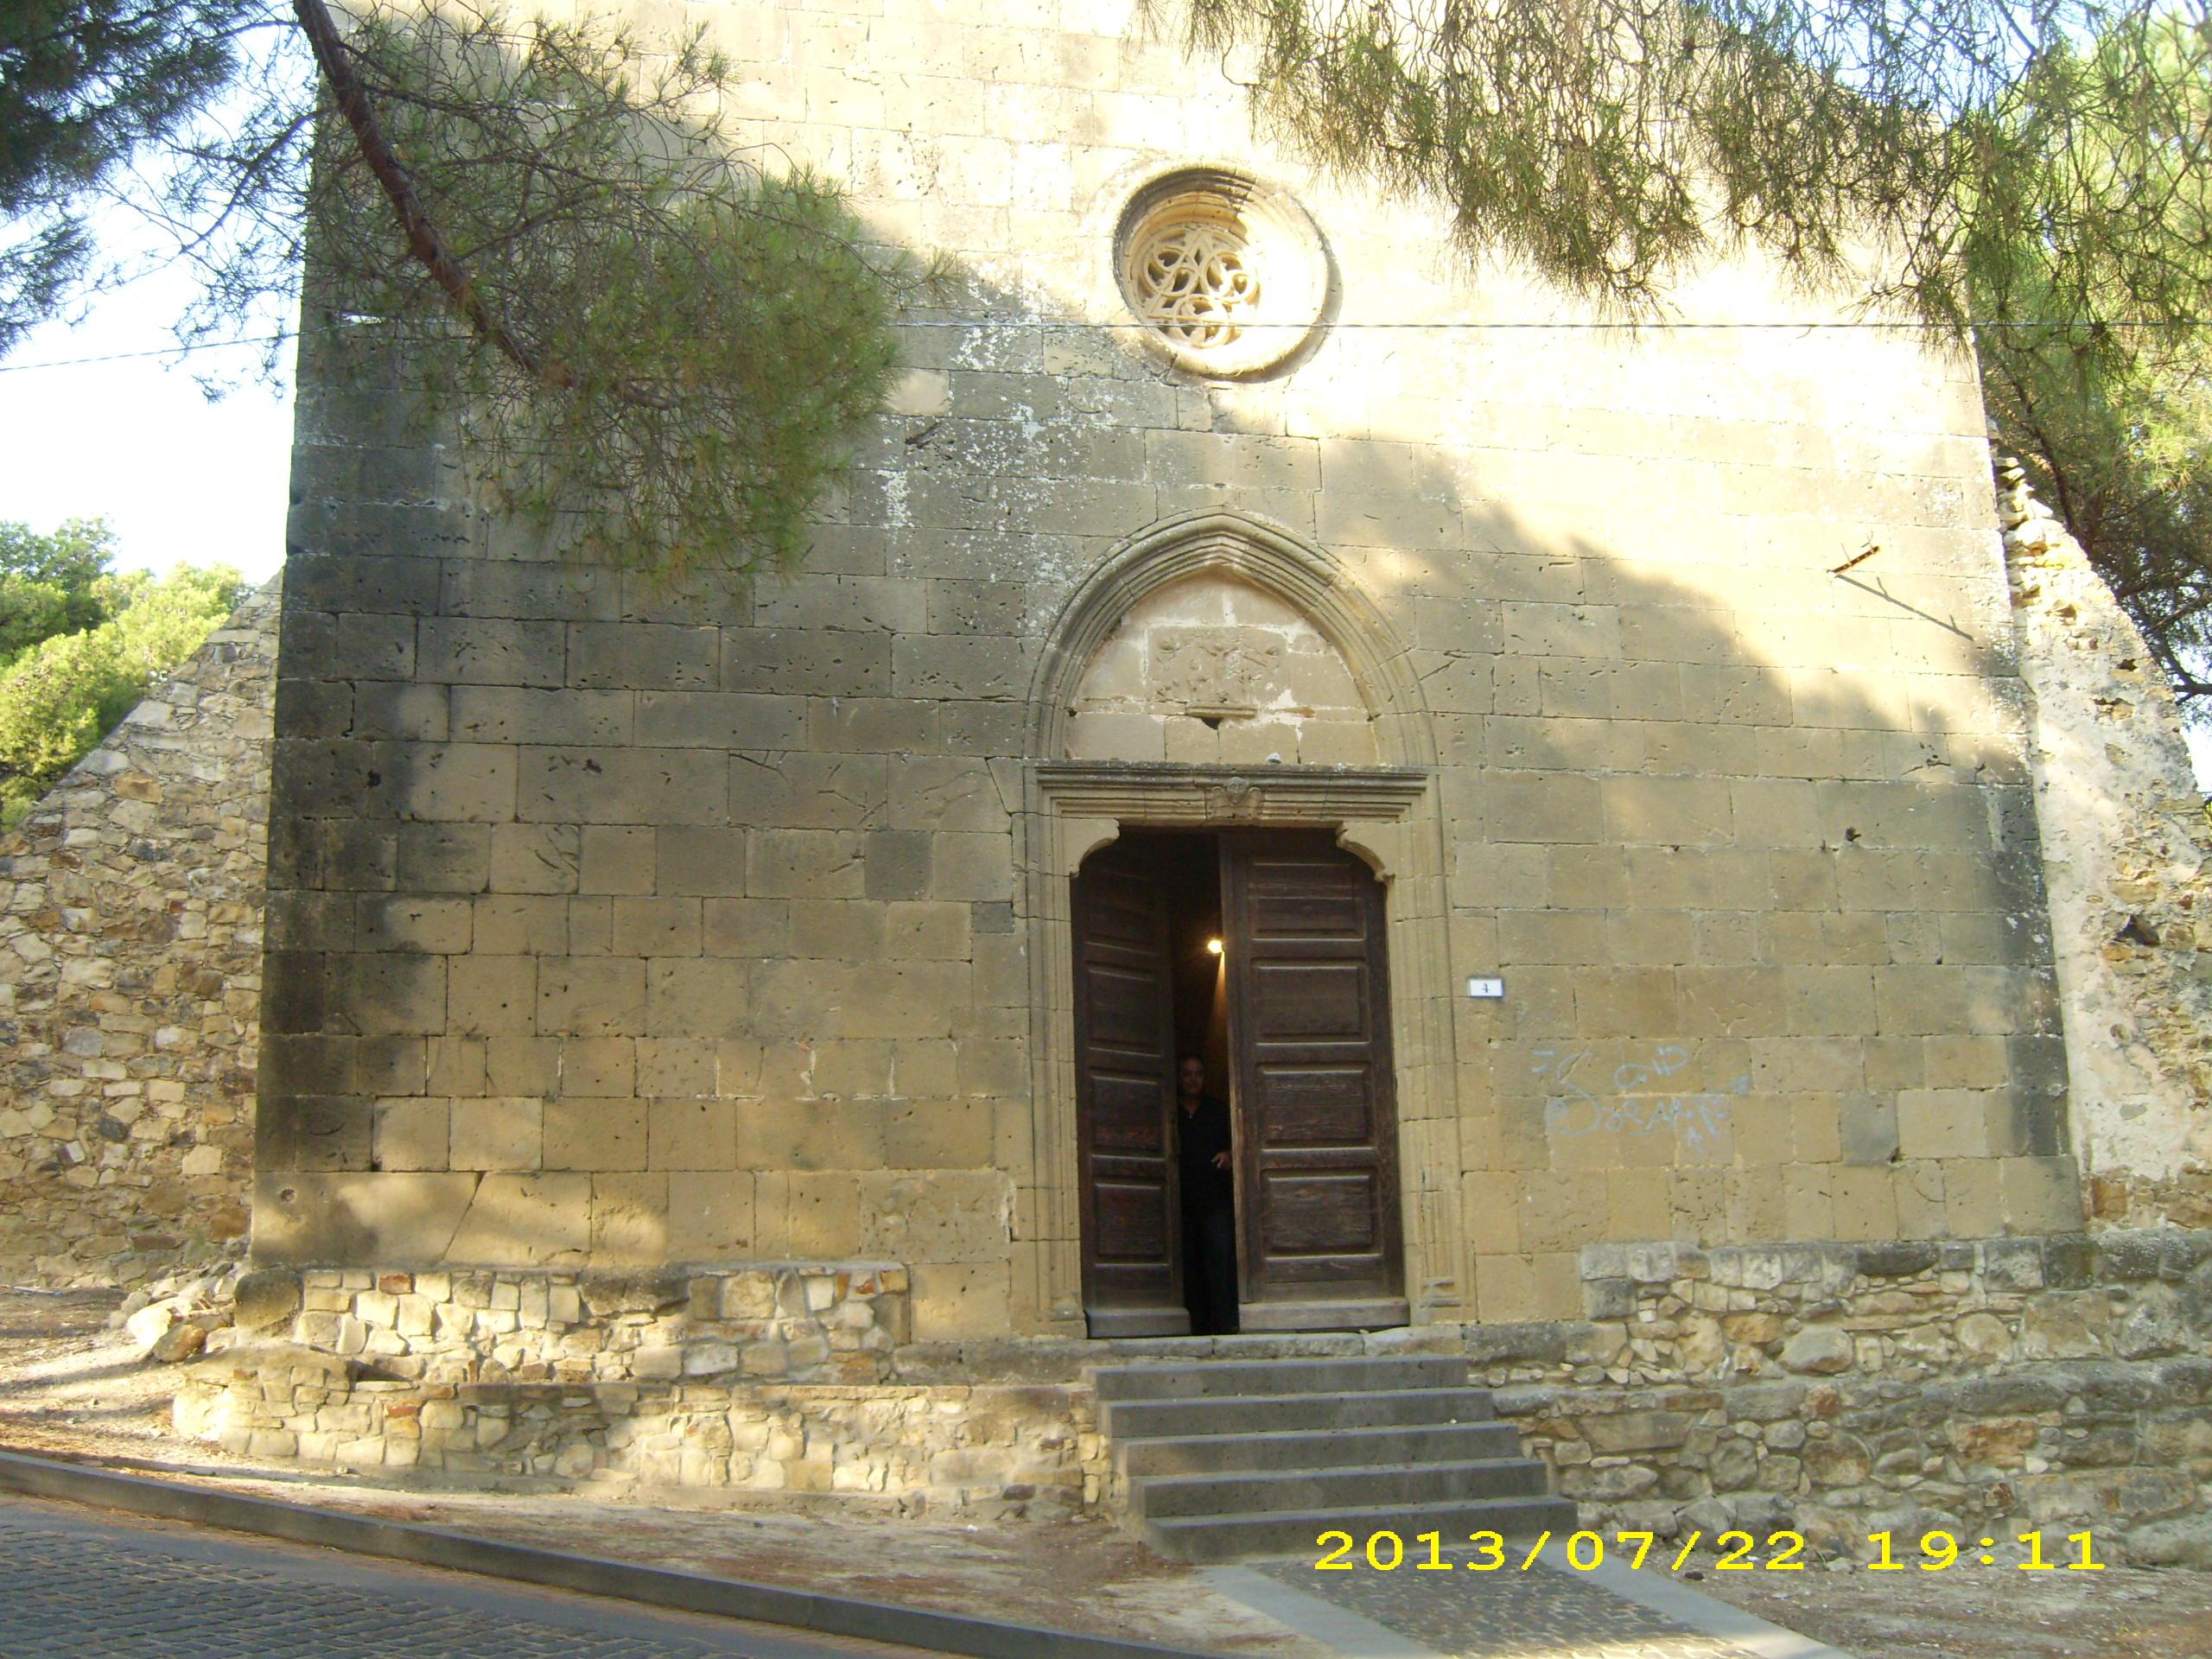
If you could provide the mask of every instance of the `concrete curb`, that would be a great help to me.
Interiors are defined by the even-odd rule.
[[[393,1522],[0,1451],[0,1491],[86,1504],[380,1558],[695,1613],[741,1619],[984,1659],[1211,1659],[1196,1650],[857,1599],[496,1541],[442,1528]]]

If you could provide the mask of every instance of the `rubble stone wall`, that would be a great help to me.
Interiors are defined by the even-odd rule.
[[[442,1474],[884,1496],[996,1512],[1096,1502],[1103,1465],[1087,1397],[1073,1371],[1045,1383],[921,1380],[895,1375],[891,1354],[908,1332],[908,1270],[895,1265],[777,1263],[701,1274],[372,1273],[357,1269],[260,1270],[238,1284],[236,1325],[215,1335],[180,1388],[173,1414],[180,1430],[256,1456],[358,1467],[427,1469]]]
[[[236,1328],[269,1332],[339,1357],[359,1357],[391,1379],[435,1381],[639,1382],[733,1373],[796,1381],[876,1382],[889,1375],[888,1351],[907,1334],[909,1274],[902,1265],[761,1264],[730,1271],[585,1275],[537,1272],[374,1273],[361,1269],[261,1270],[239,1289]]]
[[[1686,1532],[1795,1528],[1822,1551],[1866,1554],[1867,1534],[1894,1529],[1902,1554],[1931,1529],[1972,1538],[2092,1530],[2101,1560],[2212,1564],[2212,1235],[2171,1229],[2022,1239],[1700,1250],[1683,1244],[1599,1248],[1584,1254],[1587,1322],[1469,1328],[1471,1369],[1593,1524]]]
[[[424,1469],[448,1477],[536,1477],[557,1481],[898,1497],[953,1510],[1024,1513],[1033,1503],[1072,1510],[1095,1499],[1103,1474],[1086,1391],[1072,1387],[789,1384],[715,1381],[578,1385],[536,1382],[425,1383],[364,1376],[356,1364],[302,1351],[293,1363],[235,1352],[198,1361],[174,1408],[180,1429],[245,1454],[358,1468]]]
[[[238,1286],[239,1329],[216,1334],[178,1397],[180,1427],[254,1455],[480,1475],[874,1495],[999,1512],[1044,1504],[1113,1510],[1118,1500],[1084,1369],[1096,1363],[1223,1355],[1459,1352],[1592,1527],[1648,1529],[1663,1536],[1796,1529],[1822,1553],[1866,1554],[1868,1534],[1892,1530],[1906,1547],[1936,1528],[1972,1537],[2092,1531],[2100,1560],[2212,1565],[2212,1232],[2166,1229],[2024,1238],[1701,1248],[1681,1241],[1591,1247],[1580,1259],[1585,1319],[1516,1325],[1440,1324],[1389,1332],[1222,1338],[1211,1344],[1038,1338],[912,1342],[905,1269],[880,1263],[782,1264],[686,1274],[258,1272]]]
[[[2075,543],[2008,467],[1999,495],[2023,676],[2036,697],[2030,752],[2072,1085],[2071,1120],[2095,1219],[2138,1228],[2166,1220],[2191,1228],[2212,1224],[2212,831],[2184,742],[2177,704],[2147,645]]]
[[[279,588],[274,581],[248,601],[185,664],[156,688],[0,842],[0,1274],[50,1283],[136,1283],[167,1268],[241,1248],[249,1221],[244,1200],[251,1167],[270,759]]]

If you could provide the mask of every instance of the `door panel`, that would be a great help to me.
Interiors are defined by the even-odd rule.
[[[1338,1146],[1367,1139],[1371,1123],[1363,1070],[1325,1065],[1302,1069],[1278,1068],[1260,1076],[1256,1111],[1259,1131],[1274,1147]]]
[[[1242,832],[1223,837],[1223,880],[1239,1133],[1238,1163],[1245,1328],[1255,1330],[1389,1325],[1406,1319],[1400,1235],[1382,890],[1370,871],[1324,834]]]
[[[1174,1033],[1166,906],[1160,887],[1126,845],[1116,845],[1087,861],[1073,883],[1074,984],[1079,1154],[1082,1169],[1084,1301],[1092,1336],[1180,1334],[1190,1327],[1182,1294],[1174,1173],[1168,1116],[1173,1097]]]

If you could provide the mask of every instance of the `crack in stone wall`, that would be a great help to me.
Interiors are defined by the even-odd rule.
[[[243,1247],[253,1135],[271,721],[279,587],[274,580],[252,597],[53,789],[0,846],[0,1274],[49,1283],[135,1283],[175,1264],[229,1254]]]

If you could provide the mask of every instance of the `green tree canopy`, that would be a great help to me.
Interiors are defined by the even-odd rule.
[[[24,652],[50,636],[89,628],[107,617],[109,601],[102,582],[111,564],[115,544],[111,531],[100,521],[71,520],[50,534],[39,534],[22,524],[0,521],[0,671],[14,663]]]
[[[12,348],[24,329],[63,307],[93,271],[98,252],[83,211],[86,200],[144,148],[175,139],[233,79],[238,69],[236,30],[251,8],[240,0],[11,0],[0,12],[0,213],[9,223],[0,233],[0,353]]]
[[[2139,626],[2188,710],[2201,719],[2212,705],[2212,329],[2126,326],[2126,313],[2138,309],[2134,263],[2104,248],[2075,252],[2076,281],[2098,296],[2098,311],[2083,322],[2069,321],[2063,296],[2044,287],[2049,261],[2031,236],[2023,236],[2021,257],[1995,267],[1987,308],[2009,302],[2032,323],[1981,331],[1978,342],[1986,398],[2003,446],[2024,462],[2038,491],[2068,525]],[[2212,256],[2203,245],[2203,226],[2212,219],[2212,180],[2171,124],[2200,135],[2212,129],[2212,83],[2204,56],[2205,35],[2170,16],[2133,45],[2099,41],[2065,60],[2066,76],[2110,80],[2133,71],[2146,54],[2164,93],[2154,117],[2131,131],[2100,133],[2094,147],[2114,160],[2083,180],[2096,205],[2116,216],[2149,213],[2140,240],[2175,279],[2196,289],[2201,320],[2212,311]],[[2031,108],[2019,114],[2024,143],[2056,146],[2066,137]]]
[[[1744,240],[1764,247],[1808,281],[1842,280],[1936,323],[2038,315],[2046,305],[2084,321],[2196,316],[2203,301],[2198,270],[2175,252],[2212,253],[2212,224],[2182,184],[2212,167],[2212,141],[2196,97],[2212,63],[2212,30],[2197,0],[1395,0],[1356,6],[1255,0],[1153,0],[1163,16],[1171,3],[1194,51],[1246,55],[1255,111],[1267,127],[1323,165],[1444,200],[1470,248],[1504,248],[1564,288],[1632,310],[1662,310],[1670,277],[1683,265]]]
[[[0,523],[0,820],[11,823],[121,721],[156,681],[187,658],[242,601],[249,587],[228,567],[179,566],[157,577],[143,572],[112,573],[113,537],[99,522],[73,521],[51,535],[40,536],[21,524]]]
[[[1261,124],[1325,168],[1445,201],[1469,251],[1502,250],[1615,314],[1664,320],[1671,278],[1687,265],[1741,245],[1762,248],[1806,283],[1839,283],[1868,307],[1960,338],[1972,327],[1992,417],[2139,625],[2184,698],[2212,694],[2204,652],[2212,641],[2212,27],[2201,0],[1440,0],[1349,6],[1254,0],[1154,0],[1158,16],[1178,20],[1192,48],[1242,63]]]

